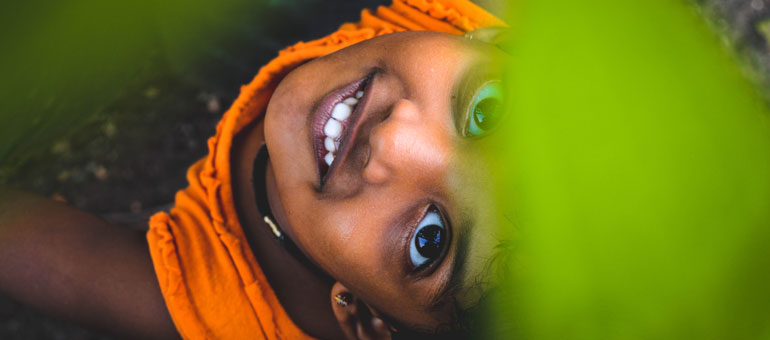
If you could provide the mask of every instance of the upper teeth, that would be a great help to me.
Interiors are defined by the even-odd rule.
[[[357,91],[354,96],[347,97],[341,102],[335,105],[332,111],[332,115],[324,125],[323,132],[326,138],[324,140],[324,147],[327,153],[323,158],[327,165],[331,165],[335,158],[335,154],[339,148],[341,136],[342,136],[344,128],[344,124],[348,119],[355,108],[360,98],[364,95],[364,91]]]

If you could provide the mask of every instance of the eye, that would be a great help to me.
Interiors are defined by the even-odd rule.
[[[467,119],[466,135],[470,137],[479,136],[492,130],[497,124],[501,117],[503,108],[502,87],[499,81],[485,83],[474,97]]]
[[[412,265],[419,270],[432,263],[440,257],[447,242],[447,230],[440,214],[435,208],[431,208],[420,222],[413,235],[410,244],[409,252]]]

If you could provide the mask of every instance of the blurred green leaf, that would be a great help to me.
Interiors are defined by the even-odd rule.
[[[770,338],[770,188],[770,125],[767,107],[693,9],[685,2],[656,0],[575,2],[576,1],[523,1],[513,8],[511,19],[517,36],[515,52],[510,62],[511,108],[501,159],[505,159],[496,181],[501,183],[498,201],[519,228],[509,237],[519,239],[522,247],[516,254],[524,267],[506,285],[512,292],[496,309],[499,329],[515,329],[524,339],[747,339]]]

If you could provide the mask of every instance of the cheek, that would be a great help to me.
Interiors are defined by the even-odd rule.
[[[383,270],[383,255],[391,249],[394,233],[399,231],[389,227],[387,209],[383,209],[384,204],[378,206],[356,200],[348,202],[336,202],[332,204],[323,201],[305,202],[307,209],[304,214],[293,214],[296,221],[292,223],[297,234],[298,241],[309,255],[334,277],[339,279],[343,279],[352,275],[375,275]],[[387,200],[380,200],[379,203],[387,203]]]
[[[299,91],[303,88],[307,88],[308,84],[303,84],[301,68],[293,72],[283,80],[279,86],[272,95],[266,109],[265,122],[266,137],[269,136],[278,138],[296,133],[302,125],[301,123],[305,120],[310,111],[306,104],[311,102],[309,91]]]

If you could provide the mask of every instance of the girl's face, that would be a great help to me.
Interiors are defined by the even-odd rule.
[[[488,175],[478,146],[496,123],[502,101],[500,73],[493,67],[502,56],[493,46],[459,37],[430,32],[408,32],[388,35],[366,41],[307,63],[291,72],[278,86],[268,106],[265,121],[265,135],[279,199],[278,222],[309,257],[357,297],[379,311],[411,326],[432,329],[449,322],[453,308],[469,304],[473,298],[460,292],[474,285],[496,242],[491,220]]]

